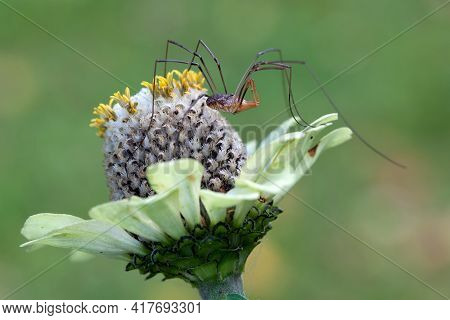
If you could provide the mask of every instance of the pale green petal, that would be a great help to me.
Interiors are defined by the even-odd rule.
[[[21,247],[36,245],[47,245],[56,247],[73,249],[89,253],[102,254],[115,256],[130,253],[135,253],[143,255],[148,253],[142,244],[133,238],[126,232],[122,229],[109,223],[92,220],[87,220],[58,229],[51,232],[41,238],[24,243]]]
[[[250,200],[245,200],[241,201],[236,205],[235,210],[233,217],[233,224],[236,226],[241,226],[247,214],[256,202],[253,198],[259,199],[259,192],[245,187],[239,187],[235,185],[235,188],[231,189],[228,193],[233,195],[245,197]]]
[[[89,216],[94,219],[108,222],[115,224],[130,232],[152,241],[163,242],[168,240],[167,236],[163,233],[157,224],[145,213],[142,210],[133,200],[127,199],[118,201],[114,201],[99,205],[93,208],[89,211]],[[162,198],[154,195],[154,201]],[[143,203],[143,206],[149,204]]]
[[[255,152],[258,146],[258,142],[256,140],[252,140],[248,142],[247,141],[246,146],[247,156],[249,156]]]
[[[255,181],[258,177],[273,161],[284,147],[288,143],[292,141],[301,139],[305,134],[302,132],[295,132],[286,134],[278,138],[262,147],[258,148],[247,160],[247,161],[241,170],[239,177],[240,178],[247,180]]]
[[[292,117],[285,121],[275,129],[269,133],[267,137],[263,140],[259,146],[260,148],[270,143],[276,139],[287,133],[290,129],[292,127],[296,125],[298,125],[297,121]]]
[[[80,251],[73,251],[70,257],[69,258],[70,261],[75,262],[84,262],[90,260],[95,257],[95,255],[88,253]]]
[[[147,178],[151,186],[157,193],[161,193],[175,189],[179,190],[178,194],[181,213],[186,220],[188,225],[192,227],[200,223],[200,206],[198,202],[201,185],[201,181],[204,170],[203,166],[196,160],[186,158],[172,161],[159,163],[149,166],[147,170]]]
[[[349,128],[339,128],[332,131],[326,135],[321,138],[318,142],[314,143],[306,144],[302,146],[306,151],[301,163],[297,167],[297,180],[299,179],[298,175],[302,175],[309,170],[314,163],[322,152],[328,149],[339,145],[347,141],[351,138],[352,132]],[[310,149],[315,148],[315,153],[309,153],[308,150],[312,150]]]
[[[332,114],[327,114],[320,117],[314,121],[310,124],[311,127],[315,127],[321,125],[327,124],[338,120],[338,114],[336,113],[330,113]]]
[[[63,214],[41,213],[29,217],[26,221],[21,231],[22,235],[29,240],[34,240],[42,237],[46,235],[55,230],[74,224],[85,221],[78,217],[70,215]]]
[[[322,151],[344,142],[349,139],[351,135],[351,131],[346,128],[338,129],[320,139],[322,131],[326,128],[331,125],[331,122],[337,120],[337,114],[333,113],[321,117],[312,123],[310,127],[300,132],[287,133],[296,122],[292,119],[286,121],[267,138],[263,142],[258,149],[248,159],[239,176],[235,181],[236,189],[241,189],[259,192],[262,198],[267,201],[273,199],[278,202],[284,194],[289,191],[292,187],[310,168]],[[248,201],[237,205],[235,214],[234,223],[240,225],[254,202]],[[311,150],[311,154],[307,151]]]
[[[276,171],[267,171],[262,173],[258,178],[256,182],[249,180],[238,178],[234,181],[237,188],[242,188],[259,192],[261,197],[267,201],[271,200],[278,194],[283,193],[294,185],[298,179],[297,177],[295,167],[294,169],[288,162],[285,167],[278,167]],[[244,208],[248,208],[248,204],[247,206]]]
[[[233,207],[244,201],[254,200],[258,199],[259,195],[257,192],[226,193],[222,193],[211,191],[212,190],[203,189],[200,193],[200,197],[207,211],[211,221],[211,225],[215,225],[217,223],[221,221],[225,221],[226,213],[226,209]]]
[[[343,128],[339,128],[332,131],[326,135],[321,139],[321,145],[318,146],[318,150],[315,154],[322,152],[322,151],[330,148],[335,147],[351,139],[353,133],[352,133],[351,129],[350,129],[346,127],[341,127]]]
[[[259,192],[264,199],[269,200],[280,190],[279,183],[284,186],[290,185],[295,173],[292,163],[297,154],[296,147],[301,139],[305,137],[305,133],[301,132],[295,132],[282,135],[271,142],[260,148],[249,158],[239,177],[235,179],[236,190],[243,190],[242,192]],[[254,204],[251,200],[241,203],[236,206],[233,222],[236,226],[241,225],[244,220],[246,215]],[[277,184],[270,182],[265,177],[275,180]]]
[[[178,199],[179,197],[177,188],[172,190],[168,192],[147,198],[132,197],[129,202],[129,210],[132,212],[139,212],[138,215],[141,219],[147,218],[154,222],[159,228],[164,233],[175,239],[178,239],[188,233],[184,226],[180,213],[180,208],[178,204]],[[192,201],[199,201],[199,197],[190,200]]]
[[[295,176],[297,168],[302,162],[305,156],[311,148],[317,145],[320,137],[319,133],[331,124],[329,121],[335,119],[335,115],[331,114],[323,117],[314,122],[314,127],[309,128],[301,132],[287,133],[275,139],[256,151],[255,156],[249,166],[246,166],[239,178],[245,181],[248,180],[262,185],[262,189],[270,189],[269,193],[274,194],[287,186],[291,186],[299,178]],[[254,170],[259,166],[259,172],[253,172],[248,170]],[[264,194],[264,197],[270,197],[270,194]],[[255,185],[250,188],[255,189]],[[253,168],[249,167],[253,164]]]
[[[243,179],[237,178],[235,181],[235,186],[240,188],[244,188],[249,190],[253,190],[258,192],[262,194],[264,193],[267,194],[274,194],[280,190],[276,187],[269,184],[269,185],[263,184],[265,183],[254,182],[250,180]]]
[[[298,125],[298,122],[292,117],[287,120],[283,122],[280,126],[275,129],[261,142],[260,147],[264,146],[285,134],[294,126]],[[338,113],[331,113],[333,114],[328,114],[321,117],[310,124],[311,128],[312,127],[332,122],[338,119]]]
[[[276,194],[273,200],[276,203],[281,200],[281,199],[295,184],[311,167],[318,158],[320,154],[324,151],[328,149],[339,145],[347,141],[351,138],[352,132],[349,128],[340,128],[332,131],[320,139],[318,143],[314,144],[312,143],[303,145],[304,150],[310,150],[316,145],[315,153],[311,154],[306,151],[305,155],[302,160],[300,164],[296,166],[296,170],[290,181],[290,183],[284,186],[282,191]]]

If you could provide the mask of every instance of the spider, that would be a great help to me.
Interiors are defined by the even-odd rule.
[[[340,116],[343,121],[352,131],[355,136],[365,145],[370,149],[386,160],[399,167],[405,168],[405,166],[392,159],[376,148],[371,144],[349,123],[326,90],[316,74],[306,62],[301,60],[283,60],[281,49],[275,48],[270,48],[257,52],[254,59],[245,72],[242,77],[233,93],[229,93],[223,76],[221,64],[216,56],[203,40],[198,40],[195,50],[191,50],[176,41],[168,40],[166,44],[165,58],[155,60],[153,74],[153,85],[155,85],[157,67],[159,63],[164,63],[164,75],[167,71],[167,63],[174,63],[187,65],[189,71],[192,67],[196,67],[204,76],[207,83],[211,90],[212,94],[210,95],[203,93],[193,100],[185,115],[202,98],[206,98],[205,105],[210,108],[217,110],[234,114],[258,107],[260,103],[260,99],[252,75],[257,72],[268,70],[278,70],[282,72],[282,77],[283,91],[287,96],[287,102],[291,115],[298,124],[304,128],[311,127],[311,125],[303,119],[296,105],[292,90],[292,71],[294,65],[299,65],[304,67],[332,107]],[[219,92],[212,76],[207,67],[203,58],[198,52],[202,46],[213,60],[218,70],[224,93]],[[193,56],[190,61],[168,59],[168,54],[170,45],[180,48]],[[280,59],[260,61],[260,58],[270,53],[277,53]],[[249,89],[252,95],[252,100],[246,100],[244,99]],[[152,119],[153,119],[155,108],[153,108],[152,113]],[[153,107],[155,102],[155,95],[153,95]],[[200,63],[196,62],[196,57]]]
[[[282,61],[281,49],[271,48],[258,52],[253,62],[249,67],[238,84],[234,93],[229,93],[224,79],[220,62],[212,51],[203,40],[199,40],[194,52],[183,45],[172,40],[168,40],[166,46],[165,59],[157,59],[154,64],[153,81],[154,86],[157,69],[159,63],[164,63],[164,75],[167,71],[167,63],[174,63],[187,65],[189,70],[194,66],[203,74],[207,83],[211,90],[212,95],[202,94],[192,101],[191,108],[201,99],[206,97],[205,103],[207,107],[221,111],[228,112],[234,114],[254,108],[258,107],[260,103],[260,99],[254,81],[251,77],[253,73],[265,70],[280,70],[284,72],[283,85],[283,90],[286,91],[286,80],[288,84],[288,101],[290,108],[291,114],[301,126],[305,127],[309,126],[299,113],[295,104],[291,87],[292,72],[292,68],[291,64],[302,63],[301,61]],[[219,93],[213,78],[202,56],[198,52],[201,45],[213,59],[218,69],[223,87],[224,93]],[[188,61],[168,59],[169,44],[182,49],[192,55],[192,59]],[[276,52],[280,55],[280,60],[268,61],[258,61],[260,57],[271,52]],[[249,90],[252,95],[252,100],[245,100],[244,98]],[[197,57],[201,63],[194,62]],[[154,114],[154,109],[152,113],[152,119]],[[153,105],[155,98],[153,95]]]

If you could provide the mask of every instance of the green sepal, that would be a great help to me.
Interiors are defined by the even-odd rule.
[[[230,293],[232,294],[227,294],[226,296],[226,300],[248,300],[247,298],[242,295],[235,293]]]
[[[205,282],[214,280],[217,276],[217,263],[215,262],[209,262],[192,269],[192,273],[198,278],[198,282]]]
[[[260,241],[271,228],[271,222],[275,220],[281,211],[270,203],[257,203],[251,210],[240,227],[233,226],[232,221],[227,222],[223,221],[209,227],[197,225],[186,235],[171,243],[147,242],[146,246],[151,253],[145,256],[133,255],[127,270],[137,269],[148,277],[152,277],[156,274],[162,273],[165,279],[180,278],[196,286],[205,281],[219,282],[233,274],[240,274],[244,269],[245,263],[252,250],[258,245]]]

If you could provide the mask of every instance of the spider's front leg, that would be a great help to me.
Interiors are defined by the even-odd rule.
[[[255,83],[253,79],[249,78],[244,86],[241,97],[237,97],[237,101],[232,113],[238,113],[250,109],[258,107],[260,103],[260,98],[258,93],[256,87]],[[253,100],[249,101],[244,100],[245,95],[249,88],[251,92]]]

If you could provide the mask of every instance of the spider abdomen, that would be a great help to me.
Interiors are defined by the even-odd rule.
[[[232,94],[215,94],[213,95],[208,97],[206,101],[207,106],[210,108],[221,111],[229,112],[233,112],[236,103],[236,99],[234,95]]]

